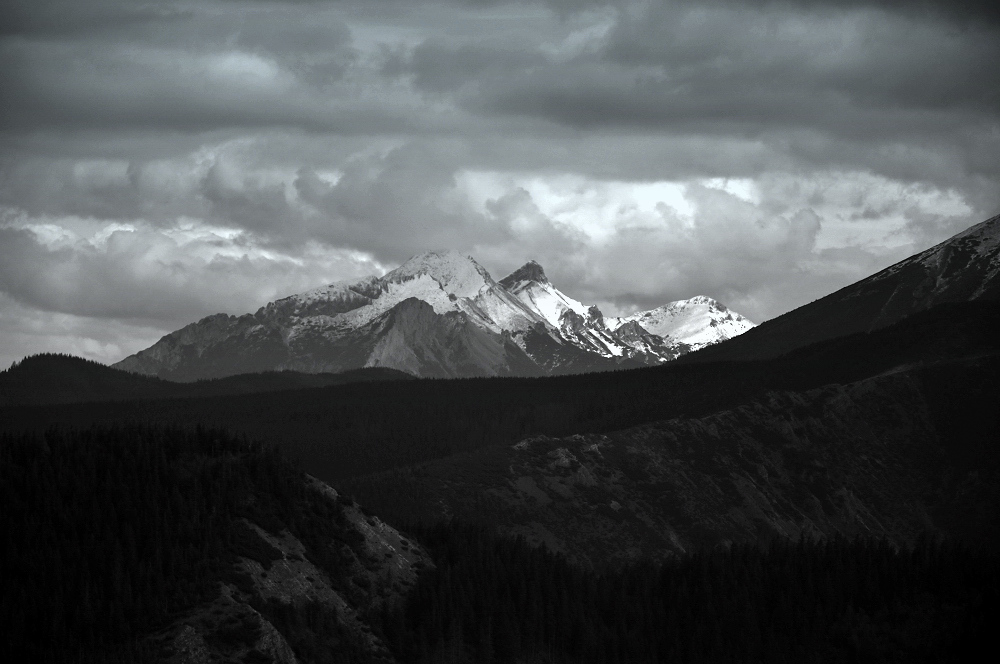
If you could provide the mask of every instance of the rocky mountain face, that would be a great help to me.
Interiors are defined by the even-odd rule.
[[[641,327],[633,327],[619,331],[622,322],[618,319],[606,319],[596,305],[587,306],[559,291],[547,278],[541,265],[531,261],[501,280],[500,284],[543,320],[549,328],[573,347],[593,356],[613,360],[633,366],[640,364],[655,364],[674,359],[691,349],[685,339],[671,334],[672,330],[666,327],[655,333]],[[541,365],[557,371],[561,364],[536,349],[532,354]],[[593,369],[601,368],[598,363]],[[574,365],[572,361],[564,364]]]
[[[523,536],[587,566],[663,557],[736,542],[765,542],[773,538],[877,536],[904,545],[925,532],[954,535],[968,541],[995,544],[1000,533],[989,508],[1000,498],[1000,459],[995,448],[997,417],[990,405],[998,395],[991,377],[1000,365],[996,357],[968,359],[920,369],[904,369],[843,385],[835,384],[802,392],[773,392],[743,405],[698,418],[678,418],[606,434],[583,434],[562,438],[531,436],[511,446],[495,447],[372,478],[406,494],[409,503],[422,505],[427,518],[449,518],[498,525],[502,531]],[[956,411],[957,401],[968,405]]]
[[[753,324],[709,298],[699,297],[623,318],[606,318],[596,306],[586,306],[553,287],[539,264],[531,261],[498,283],[474,259],[452,252],[418,255],[384,276],[338,283],[272,302],[252,314],[210,316],[168,335],[150,347],[113,365],[127,371],[183,381],[273,370],[289,370],[311,373],[337,372],[364,367],[387,367],[426,377],[529,376],[574,373],[658,364],[747,330]]]
[[[943,303],[1000,300],[1000,215],[972,227],[929,249],[904,260],[870,277],[758,326],[745,335],[688,357],[684,361],[744,360],[771,358],[818,341],[882,328],[913,314]]]

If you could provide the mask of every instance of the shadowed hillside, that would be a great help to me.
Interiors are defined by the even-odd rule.
[[[73,430],[51,430],[43,436],[0,436],[0,532],[0,566],[5,572],[0,613],[5,628],[0,651],[21,661],[127,663],[168,661],[327,662],[334,653],[338,662],[374,663],[394,661],[383,640],[371,631],[370,615],[397,607],[416,578],[416,566],[430,564],[425,554],[399,534],[264,447],[216,429],[134,426]]]
[[[341,480],[339,486],[394,522],[427,521],[452,518],[520,535],[586,566],[666,557],[731,543],[783,539],[875,536],[905,546],[927,531],[994,548],[1000,543],[997,506],[1000,502],[1000,388],[994,378],[1000,369],[1000,356],[906,369],[852,383],[795,392],[771,392],[750,402],[703,417],[672,419],[603,434],[579,434],[558,438],[539,436],[367,477]]]
[[[446,662],[629,664],[669,661],[965,662],[990,642],[988,610],[998,599],[1000,572],[996,556],[926,537],[905,548],[871,538],[782,541],[728,547],[595,573],[527,542],[454,522],[415,528],[406,536],[300,472],[276,454],[219,430],[147,427],[51,431],[44,436],[0,436],[1,564],[8,575],[0,588],[1,652],[16,661],[117,663],[222,661],[249,664],[352,664]]]
[[[566,436],[579,433],[603,433],[676,417],[700,417],[753,400],[773,390],[805,390],[833,383],[848,383],[904,366],[995,353],[1000,349],[1000,305],[992,303],[964,303],[938,307],[881,330],[825,342],[767,362],[672,365],[638,370],[538,379],[479,379],[370,382],[275,393],[0,409],[0,429],[42,431],[53,423],[87,427],[90,423],[152,422],[185,424],[195,422],[218,425],[270,440],[301,461],[310,472],[327,481],[389,469],[494,445],[510,445],[528,435]]]
[[[764,323],[732,339],[684,357],[681,362],[706,362],[732,360],[754,360],[772,358],[820,341],[853,334],[874,331],[941,304],[1000,300],[1000,215],[972,227],[940,244],[827,296]]]

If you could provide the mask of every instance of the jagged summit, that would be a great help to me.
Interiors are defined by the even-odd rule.
[[[529,261],[506,277],[498,282],[504,287],[509,289],[523,282],[534,282],[542,284],[546,284],[550,283],[546,276],[543,268],[540,264],[533,260]]]

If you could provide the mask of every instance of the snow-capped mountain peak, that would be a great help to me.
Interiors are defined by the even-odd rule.
[[[696,296],[689,299],[671,302],[663,306],[614,319],[609,319],[611,329],[616,330],[628,322],[635,321],[650,333],[688,345],[693,351],[741,334],[754,326],[752,322],[712,298],[705,296]]]
[[[250,371],[290,369],[311,372],[339,371],[365,366],[386,366],[428,376],[532,375],[602,370],[664,362],[686,352],[694,345],[659,333],[655,316],[648,315],[630,326],[625,319],[606,319],[596,305],[586,305],[555,288],[538,262],[530,261],[498,283],[474,258],[454,251],[418,254],[387,274],[331,284],[271,302],[252,315],[209,317],[164,337],[157,344],[118,363],[122,369],[184,379],[217,377]],[[729,337],[737,327],[725,327],[727,311],[711,299],[688,301],[705,316],[681,315],[699,346]],[[710,333],[696,328],[699,323],[712,326]]]
[[[606,358],[643,358],[642,362],[660,362],[670,360],[685,352],[727,339],[753,326],[747,319],[731,312],[715,300],[702,296],[670,304],[662,308],[622,318],[605,318],[596,305],[588,306],[562,292],[548,280],[541,265],[532,260],[498,282],[557,331],[563,339],[569,340],[576,346]],[[637,320],[636,327],[627,324]]]

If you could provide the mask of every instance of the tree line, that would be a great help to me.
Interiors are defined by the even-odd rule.
[[[1000,589],[1000,568],[996,554],[978,553],[955,544],[926,538],[904,551],[878,540],[774,541],[765,546],[745,544],[679,557],[661,564],[641,563],[628,568],[590,572],[571,566],[561,557],[476,527],[451,523],[415,528],[418,538],[432,549],[438,568],[422,577],[404,613],[386,616],[384,630],[402,662],[639,664],[649,662],[963,662],[990,640],[994,626],[991,617]]]

